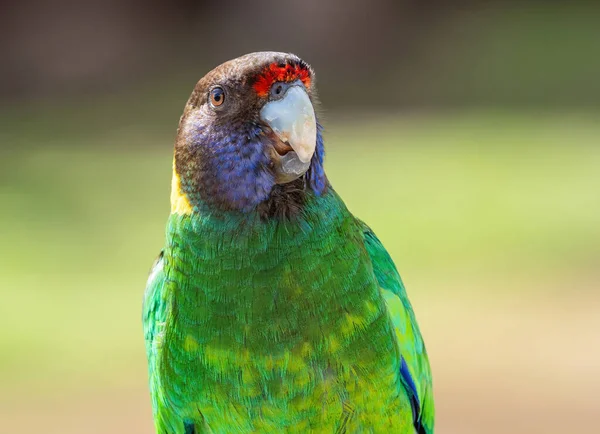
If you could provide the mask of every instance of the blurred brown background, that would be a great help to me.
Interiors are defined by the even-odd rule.
[[[578,106],[597,107],[600,103],[600,60],[598,55],[600,8],[585,2],[545,1],[489,1],[459,0],[452,3],[436,0],[426,2],[383,0],[373,2],[333,0],[280,3],[271,0],[214,2],[179,0],[172,1],[98,0],[79,1],[9,0],[2,4],[0,35],[3,47],[0,95],[14,100],[38,98],[79,98],[100,93],[129,91],[133,86],[154,85],[174,80],[188,87],[207,70],[224,61],[248,52],[266,50],[291,51],[308,58],[319,73],[321,92],[330,104],[342,104],[356,109],[360,98],[360,105],[367,108],[392,107],[477,105]]]
[[[392,254],[409,289],[429,350],[433,367],[438,433],[536,433],[595,432],[600,420],[600,332],[600,3],[579,1],[330,1],[276,2],[271,0],[214,2],[138,0],[77,1],[8,0],[0,5],[0,378],[0,431],[15,433],[153,433],[140,314],[145,275],[163,242],[170,184],[171,148],[180,112],[195,82],[216,64],[255,50],[295,51],[316,69],[326,131],[328,176],[351,210],[371,225]]]

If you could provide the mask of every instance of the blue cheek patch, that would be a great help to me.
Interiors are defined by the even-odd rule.
[[[269,198],[275,183],[275,176],[269,168],[272,163],[267,148],[267,139],[261,126],[242,122],[234,125],[229,125],[210,129],[199,123],[192,123],[190,129],[192,138],[190,148],[195,153],[189,156],[191,163],[186,172],[179,174],[182,190],[192,201],[195,206],[202,206],[213,203],[223,205],[225,209],[246,212],[252,211],[260,204]],[[311,165],[306,174],[306,182],[316,196],[321,196],[327,191],[328,185],[323,166],[324,148],[321,125],[317,123],[317,142]],[[202,172],[198,173],[198,162],[202,162]]]
[[[307,174],[310,186],[317,196],[321,196],[327,189],[327,180],[324,171],[323,160],[324,162],[324,146],[322,134],[323,127],[317,122],[317,142],[316,149],[311,162],[311,166]]]

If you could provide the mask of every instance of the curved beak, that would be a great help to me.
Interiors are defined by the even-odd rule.
[[[273,131],[282,142],[289,145],[293,151],[288,152],[279,158],[279,164],[276,165],[277,177],[276,182],[281,183],[289,182],[303,175],[308,169],[316,147],[316,119],[313,106],[307,93],[302,85],[294,85],[289,88],[281,99],[271,101],[264,105],[260,113],[261,118]]]

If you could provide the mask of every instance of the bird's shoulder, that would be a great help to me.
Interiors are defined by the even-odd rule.
[[[357,224],[363,236],[364,244],[372,264],[374,274],[380,288],[387,310],[395,329],[398,346],[402,358],[400,362],[402,382],[410,397],[412,402],[416,429],[418,434],[429,434],[433,432],[434,410],[431,372],[427,353],[417,320],[402,280],[392,259],[382,243],[369,226],[360,220],[356,219]]]
[[[150,353],[154,341],[159,333],[161,328],[164,324],[166,312],[165,299],[165,265],[164,250],[159,253],[150,270],[145,289],[142,308],[142,317],[147,349]]]

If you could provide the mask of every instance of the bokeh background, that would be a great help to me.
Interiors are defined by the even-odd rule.
[[[2,1],[0,24],[0,432],[13,433],[152,433],[152,426],[141,325],[141,299],[149,267],[163,244],[169,197],[172,144],[181,110],[195,82],[216,64],[253,50],[295,51],[316,68],[326,130],[328,175],[351,209],[374,228],[393,256],[409,289],[429,350],[434,372],[438,433],[596,433],[600,412],[600,3],[569,1],[453,1],[346,0],[285,2],[271,0],[218,2],[115,0],[73,1]]]

